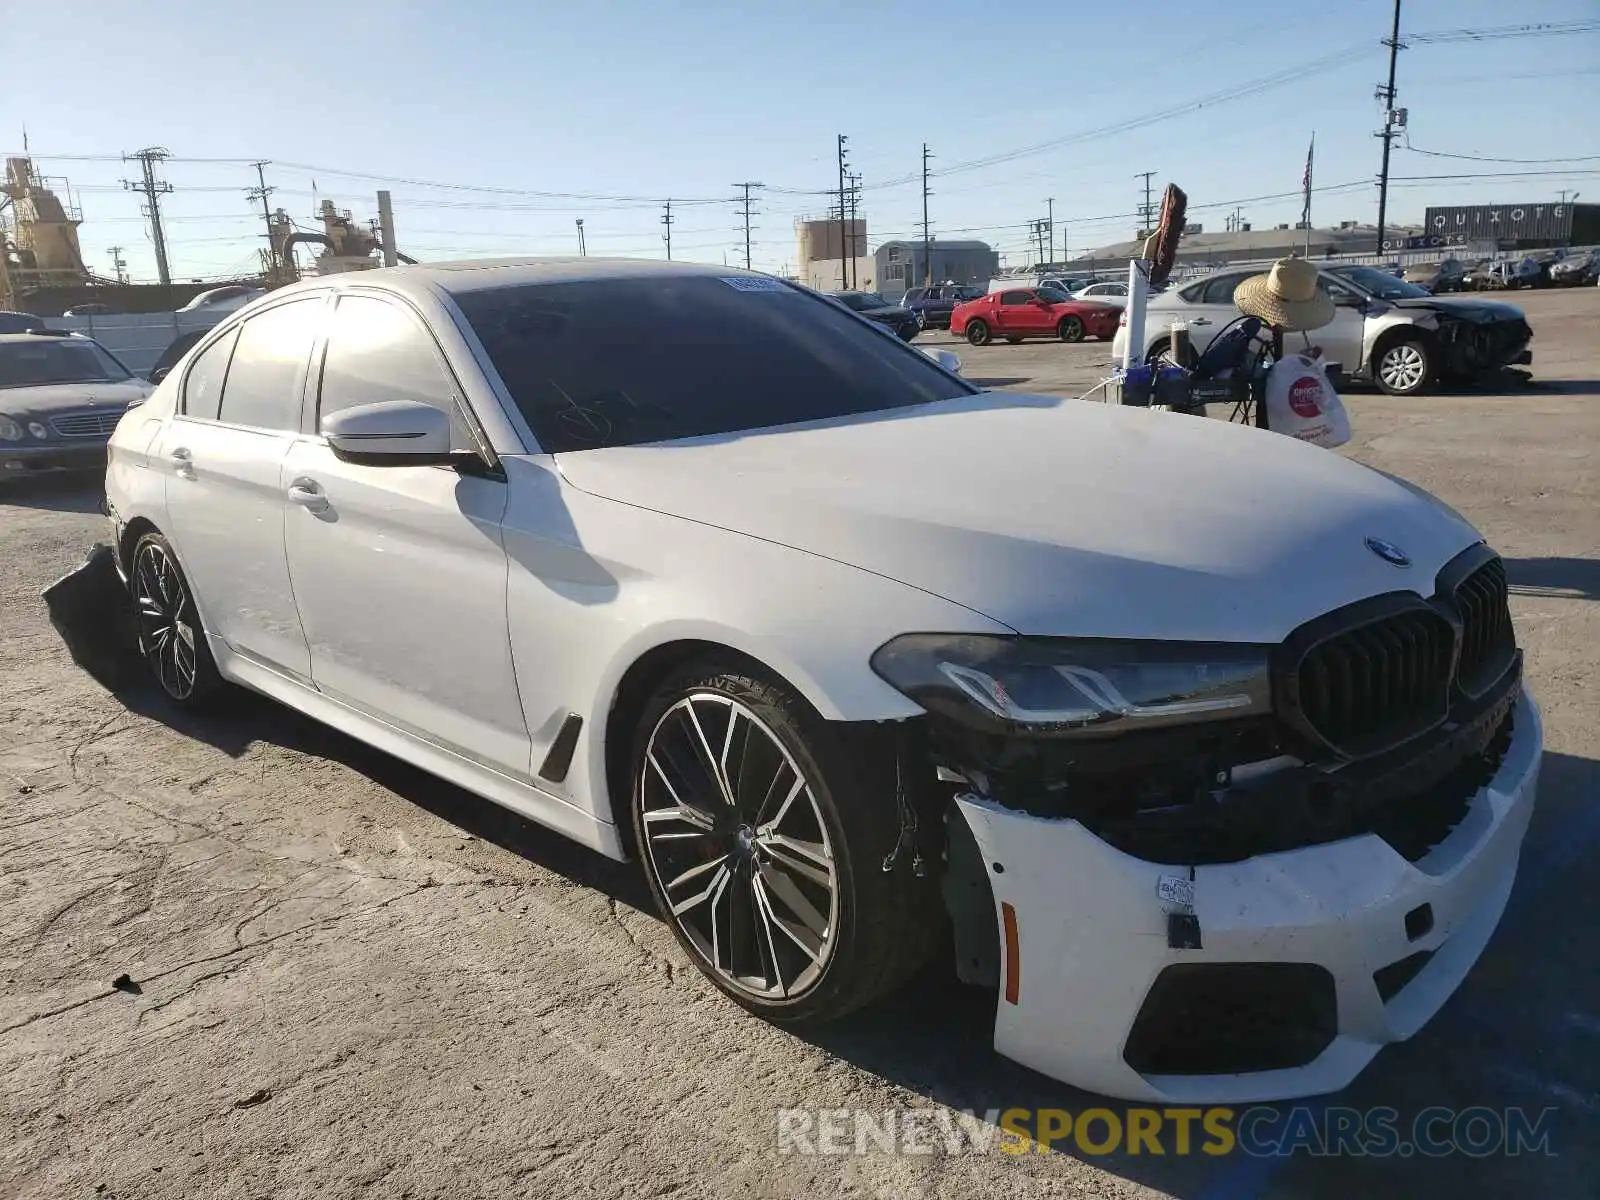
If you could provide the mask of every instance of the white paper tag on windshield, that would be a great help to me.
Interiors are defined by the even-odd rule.
[[[1194,896],[1194,885],[1191,880],[1177,875],[1165,874],[1159,877],[1157,890],[1159,898],[1166,902],[1192,908]]]
[[[784,281],[774,278],[759,276],[739,276],[737,277],[723,277],[721,281],[737,290],[748,292],[769,292],[786,293],[792,290]]]

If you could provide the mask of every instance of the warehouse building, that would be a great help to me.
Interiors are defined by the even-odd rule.
[[[1509,204],[1482,204],[1426,208],[1424,226],[1430,236],[1471,242],[1489,242],[1500,250],[1534,250],[1600,243],[1600,204],[1556,203],[1541,201]]]
[[[922,241],[887,241],[874,251],[876,289],[888,298],[897,299],[911,287],[920,286],[929,278],[936,283],[948,282],[986,287],[999,270],[999,254],[986,243],[978,240],[932,241],[932,268],[930,273],[926,247]]]

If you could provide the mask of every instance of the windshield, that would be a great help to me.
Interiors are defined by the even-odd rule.
[[[1338,277],[1348,281],[1370,294],[1386,300],[1428,297],[1432,294],[1423,288],[1400,279],[1388,272],[1370,266],[1351,266],[1334,272]]]
[[[59,384],[125,381],[131,374],[95,342],[76,338],[39,338],[35,340],[0,343],[0,387],[23,387]]]
[[[761,277],[670,276],[536,284],[461,293],[455,298],[544,450],[556,453],[704,436],[907,407],[967,394],[976,390],[938,369],[928,357],[796,287]]]

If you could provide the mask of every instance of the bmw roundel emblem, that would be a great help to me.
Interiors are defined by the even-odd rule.
[[[1376,555],[1392,565],[1403,568],[1411,566],[1411,559],[1402,549],[1393,543],[1373,537],[1366,537],[1365,542],[1366,547]]]

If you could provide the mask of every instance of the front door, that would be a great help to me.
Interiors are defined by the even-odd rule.
[[[240,655],[302,680],[309,676],[309,655],[296,610],[284,550],[285,499],[280,471],[300,423],[302,388],[325,297],[316,295],[277,305],[258,313],[202,351],[186,372],[178,412],[168,427],[159,457],[165,471],[168,530],[207,630]]]
[[[994,310],[997,324],[1001,333],[1007,336],[1020,336],[1032,331],[1033,316],[1037,311],[1033,292],[1026,290],[1013,290],[1002,293]]]
[[[1338,280],[1325,274],[1319,276],[1319,287],[1328,294],[1335,304],[1335,317],[1328,325],[1308,333],[1312,343],[1323,348],[1325,362],[1340,364],[1344,373],[1354,373],[1360,369],[1362,362],[1365,325],[1365,298]]]
[[[310,648],[312,680],[329,696],[501,773],[528,778],[530,745],[512,666],[507,621],[507,561],[500,530],[508,495],[504,480],[441,466],[362,466],[341,461],[317,433],[322,415],[384,400],[415,400],[435,405],[457,416],[459,449],[475,446],[457,403],[461,390],[424,322],[400,301],[370,293],[343,293],[332,316],[320,377],[310,389],[315,416],[286,458],[284,477],[298,497],[287,513],[286,546],[298,609]]]

